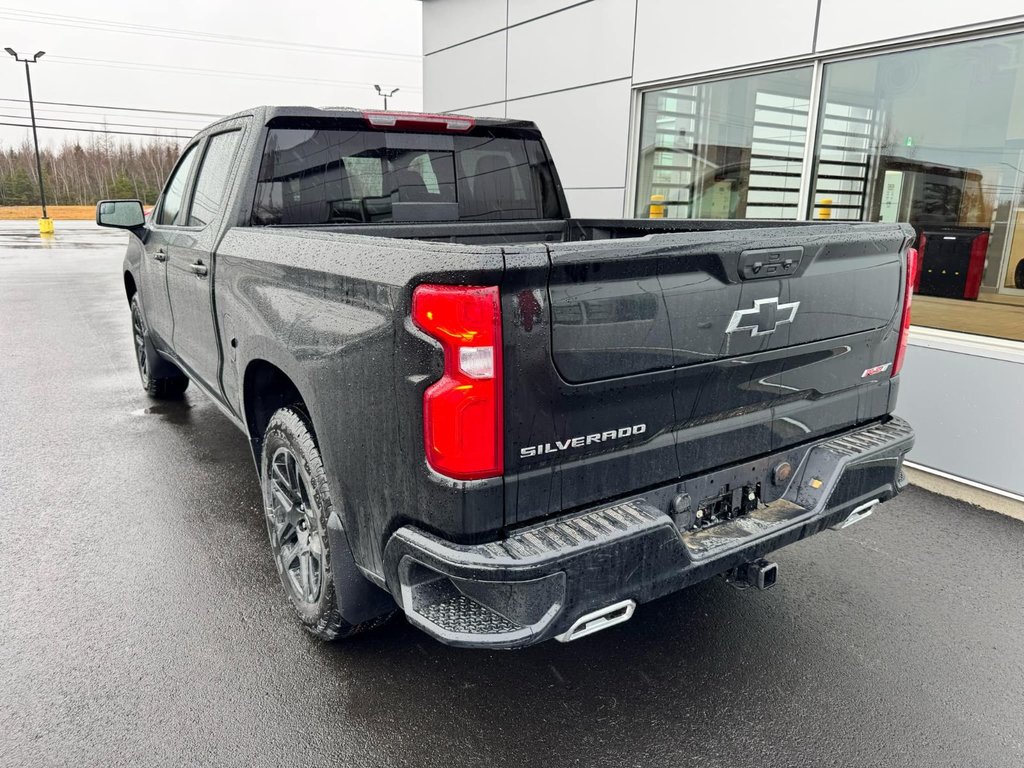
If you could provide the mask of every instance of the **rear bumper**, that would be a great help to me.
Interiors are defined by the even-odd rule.
[[[831,438],[615,503],[581,511],[554,520],[516,530],[503,540],[473,545],[454,544],[410,525],[395,531],[385,550],[385,568],[390,589],[411,622],[447,644],[472,647],[521,647],[564,634],[581,616],[623,601],[645,602],[720,574],[843,521],[875,500],[887,501],[904,487],[901,464],[914,442],[909,423],[895,418]],[[697,488],[739,487],[754,474],[764,478],[784,460],[796,469],[771,502],[738,518],[698,531],[680,531],[672,502],[682,495],[699,500]]]

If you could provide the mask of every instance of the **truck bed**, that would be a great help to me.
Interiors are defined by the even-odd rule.
[[[810,221],[696,219],[595,219],[571,218],[565,219],[513,221],[418,223],[402,224],[335,224],[318,226],[300,225],[274,225],[268,229],[307,230],[371,237],[405,239],[478,245],[496,245],[530,243],[569,242],[645,237],[658,234],[744,230],[822,224]],[[855,227],[860,223],[845,223],[832,226]]]

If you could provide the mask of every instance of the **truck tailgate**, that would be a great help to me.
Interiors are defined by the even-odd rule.
[[[885,416],[893,384],[888,367],[896,351],[903,287],[904,252],[913,234],[908,226],[879,224],[805,224],[781,227],[658,234],[645,237],[550,244],[545,285],[536,269],[531,278],[511,276],[503,298],[506,372],[506,521],[522,521],[702,473]]]

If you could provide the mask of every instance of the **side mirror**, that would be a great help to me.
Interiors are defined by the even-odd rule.
[[[144,226],[145,218],[142,201],[136,200],[106,200],[97,203],[96,212],[96,223],[100,226],[133,230]]]

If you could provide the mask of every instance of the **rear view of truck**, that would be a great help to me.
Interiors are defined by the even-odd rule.
[[[907,224],[570,219],[554,165],[536,125],[525,121],[300,107],[262,107],[226,119],[198,134],[184,155],[235,157],[230,187],[216,222],[194,238],[158,223],[144,221],[138,201],[101,202],[98,219],[133,232],[125,265],[141,379],[150,393],[181,392],[191,379],[248,435],[261,482],[271,548],[286,593],[304,627],[325,640],[347,637],[381,623],[399,605],[411,622],[443,642],[464,646],[517,647],[552,638],[571,640],[629,619],[638,604],[720,574],[741,586],[771,587],[778,575],[768,553],[828,527],[852,524],[902,489],[902,461],[914,438],[909,425],[893,416],[907,334],[916,256]]]
[[[437,474],[468,482],[502,478],[505,529],[491,540],[454,542],[413,523],[399,528],[387,543],[384,563],[389,587],[412,622],[448,644],[512,647],[554,637],[567,641],[629,619],[636,605],[721,573],[742,586],[770,587],[778,573],[765,554],[821,530],[855,523],[903,488],[902,460],[914,440],[909,424],[892,416],[906,342],[915,254],[909,226],[878,224],[802,224],[758,226],[737,222],[641,222],[570,220],[562,242],[507,247],[500,285],[419,285],[412,291],[412,331],[436,342],[445,373],[422,394],[425,459]]]

